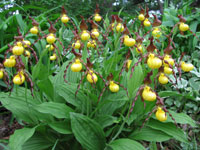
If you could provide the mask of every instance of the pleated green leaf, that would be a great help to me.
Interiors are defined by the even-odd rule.
[[[75,137],[84,148],[88,150],[100,150],[104,149],[106,143],[105,142],[105,136],[103,130],[99,124],[93,120],[89,118],[88,117],[81,114],[75,113],[70,113],[71,121],[72,132],[74,133]]]
[[[165,123],[152,119],[151,119],[148,124],[147,126],[148,126],[154,129],[159,130],[171,136],[175,139],[182,142],[187,143],[188,143],[187,137],[186,136],[183,131],[179,128],[178,128],[173,124],[175,123]]]
[[[110,144],[109,145],[110,148],[111,146],[112,150],[145,150],[145,149],[139,142],[126,138],[121,138],[123,139],[118,139],[114,141]]]
[[[149,127],[146,127],[146,126],[141,129],[141,130],[139,129],[133,132],[129,137],[130,138],[134,140],[138,140],[151,141],[159,142],[166,141],[172,138],[173,137],[159,130],[153,129]]]

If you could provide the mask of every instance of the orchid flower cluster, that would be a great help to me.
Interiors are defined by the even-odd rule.
[[[134,110],[135,103],[140,95],[142,102],[149,101],[151,102],[156,101],[156,105],[149,114],[144,123],[146,122],[151,115],[155,112],[156,118],[160,121],[166,121],[167,117],[166,113],[169,113],[170,117],[175,121],[175,120],[164,105],[164,99],[158,96],[156,92],[156,83],[163,85],[170,83],[176,87],[178,80],[176,76],[175,68],[177,68],[179,75],[179,80],[181,80],[181,71],[190,72],[194,67],[192,64],[182,61],[183,55],[180,58],[177,63],[172,57],[171,52],[175,47],[172,37],[173,30],[178,26],[180,33],[183,35],[189,31],[198,39],[198,38],[191,30],[185,19],[180,15],[178,16],[179,20],[174,26],[168,35],[164,34],[161,29],[162,22],[158,18],[157,16],[153,14],[153,18],[150,17],[148,8],[144,9],[142,7],[139,16],[131,23],[134,25],[135,21],[139,19],[140,25],[137,31],[133,31],[127,27],[126,21],[125,21],[117,15],[111,15],[111,23],[108,27],[100,13],[99,7],[97,4],[94,14],[86,20],[81,16],[82,18],[79,29],[75,24],[72,19],[68,16],[67,12],[63,6],[62,9],[61,16],[53,23],[48,20],[50,25],[48,34],[46,34],[41,30],[37,21],[31,17],[33,27],[28,31],[32,34],[37,35],[38,39],[31,43],[26,37],[27,34],[23,36],[18,28],[18,36],[14,37],[15,42],[11,45],[8,45],[8,49],[5,53],[5,59],[1,65],[0,63],[0,79],[3,79],[9,88],[13,89],[13,84],[18,85],[22,85],[26,80],[30,85],[33,96],[33,87],[34,85],[22,60],[22,56],[26,57],[30,64],[38,62],[38,55],[33,48],[36,43],[43,39],[46,39],[46,47],[51,55],[49,58],[52,62],[60,59],[71,53],[76,57],[68,63],[64,72],[64,79],[67,84],[68,82],[66,79],[68,69],[70,68],[72,72],[80,73],[82,76],[78,85],[75,95],[76,96],[85,77],[90,84],[94,87],[100,78],[105,85],[98,98],[98,103],[101,99],[103,94],[108,87],[110,92],[117,93],[122,87],[126,92],[128,98],[129,96],[128,91],[126,87],[120,83],[120,78],[124,71],[130,71],[130,78],[134,78],[133,74],[135,69],[140,63],[144,62],[145,66],[151,70],[144,79],[143,84],[139,87],[135,97],[132,101],[132,106],[129,111],[129,114]],[[104,53],[105,43],[113,44],[109,37],[117,33],[120,37],[120,47],[125,47],[127,52],[123,65],[119,74],[119,81],[115,81],[112,73],[105,77],[95,70],[90,59],[93,50],[99,57]],[[72,24],[73,27],[72,32],[74,36],[67,49],[57,36],[56,38],[57,33],[55,25],[60,20],[68,29],[68,24]],[[168,40],[168,44],[161,54],[160,50],[155,45],[156,42],[160,42],[159,38],[163,36],[165,36]],[[152,82],[151,77],[154,70],[158,70],[158,75],[153,79],[154,87],[149,86]],[[14,74],[11,81],[9,75],[5,68],[12,68]],[[138,57],[137,62],[133,62],[131,58],[133,53],[136,53]],[[82,57],[85,46],[87,50],[87,57],[85,61]],[[144,39],[148,34],[149,45],[144,45]],[[61,52],[56,44],[56,40],[63,47]],[[170,79],[169,75],[173,75],[176,80],[175,83]],[[104,32],[100,28],[101,24],[107,27]],[[150,30],[142,35],[140,31],[144,31],[145,28]],[[88,26],[88,25],[92,26],[90,32]]]

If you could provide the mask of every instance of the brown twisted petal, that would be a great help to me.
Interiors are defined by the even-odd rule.
[[[108,82],[109,81],[113,79],[113,75],[114,74],[110,73],[107,78]]]
[[[96,4],[95,14],[99,14],[100,10],[99,8],[99,4]]]
[[[52,23],[48,18],[48,23],[49,21],[50,25],[49,29],[48,29],[50,33],[55,33],[56,32],[56,28],[55,28]]]
[[[143,15],[145,14],[145,11],[141,6],[140,4],[139,7],[141,10],[140,9],[140,14],[144,14]]]
[[[178,15],[178,18],[181,20],[179,21],[185,23],[186,21],[186,20],[182,15]]]
[[[135,32],[136,36],[136,42],[138,43],[142,43],[143,39],[138,33],[139,32]]]
[[[124,29],[123,33],[127,35],[131,34],[130,33],[125,23],[124,24]]]
[[[152,70],[151,72],[148,73],[143,82],[145,83],[143,84],[151,84],[152,82],[150,78],[153,74]]]
[[[120,23],[124,20],[122,19],[117,15],[116,16],[116,20],[119,24]]]
[[[63,7],[65,6],[60,7],[62,8],[62,14],[67,14],[67,12],[65,8]]]
[[[153,14],[154,18],[153,27],[159,26],[163,23],[157,18],[157,16]]]
[[[39,24],[36,20],[29,16],[29,17],[32,21],[32,25],[34,26],[38,26]]]
[[[146,13],[145,18],[149,18],[149,12],[148,14],[149,10],[149,9],[146,5]]]
[[[98,27],[98,25],[92,20],[88,21],[92,24],[92,28],[95,29],[99,28]]]
[[[173,47],[171,45],[172,40],[170,36],[168,36],[168,45],[164,50],[164,54],[170,54],[173,49]]]
[[[92,68],[93,66],[93,65],[90,60],[91,59],[87,58],[87,63],[86,65],[88,68]]]
[[[118,15],[113,15],[111,17],[112,19],[111,23],[114,23],[116,19],[116,16]]]
[[[78,53],[73,49],[72,49],[72,53],[78,58],[81,58],[83,56],[79,53]]]
[[[147,48],[148,53],[149,52],[153,52],[156,48],[156,47],[153,43],[153,37],[151,37],[150,39],[149,37],[150,43],[150,44]]]
[[[83,16],[81,16],[82,20],[81,19],[80,29],[83,30],[87,30],[88,28],[88,27],[85,21]]]

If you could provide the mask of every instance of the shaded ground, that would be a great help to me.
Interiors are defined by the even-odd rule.
[[[12,116],[10,112],[7,110],[3,108],[0,108],[0,140],[7,139],[9,139],[9,136],[14,133],[15,130],[18,129],[22,128],[22,127],[16,120],[12,120]]]

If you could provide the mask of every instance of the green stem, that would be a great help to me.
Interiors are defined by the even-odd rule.
[[[50,68],[50,51],[48,54],[49,58],[48,56],[48,66],[47,64],[48,70],[48,76],[49,74],[50,70],[49,72]]]
[[[82,58],[85,63],[87,62],[87,41],[85,41],[84,44],[84,48],[82,54]]]
[[[123,122],[118,131],[109,143],[113,142],[119,135],[121,132],[125,124],[125,121],[123,121]],[[125,120],[127,119],[123,119]]]

